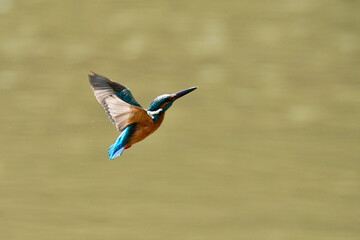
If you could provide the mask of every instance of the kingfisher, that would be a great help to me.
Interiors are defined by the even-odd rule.
[[[111,121],[121,133],[115,142],[109,147],[108,154],[111,161],[122,154],[124,150],[129,148],[134,144],[144,139],[157,130],[163,121],[166,112],[172,105],[174,101],[198,88],[196,86],[171,94],[164,94],[157,97],[152,101],[148,109],[145,109],[136,101],[131,92],[126,86],[111,80],[103,76],[90,71],[89,74],[89,81],[94,92],[94,94],[98,102],[102,105]]]

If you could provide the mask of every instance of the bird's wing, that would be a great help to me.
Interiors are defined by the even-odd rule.
[[[133,123],[143,121],[153,121],[148,115],[145,109],[140,106],[133,97],[129,89],[122,85],[95,73],[91,72],[89,74],[89,81],[94,91],[95,96],[98,101],[104,108],[110,119],[119,131],[123,131],[126,127]]]
[[[136,101],[131,92],[127,87],[119,83],[113,81],[103,76],[97,74],[93,72],[89,72],[89,80],[95,92],[95,95],[97,90],[107,90],[108,93],[114,94],[123,101],[131,105],[136,106],[142,108],[142,106]],[[97,99],[99,97],[96,95]]]

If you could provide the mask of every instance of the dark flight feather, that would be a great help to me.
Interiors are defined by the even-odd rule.
[[[140,104],[135,100],[131,93],[129,89],[122,85],[118,83],[104,77],[93,72],[89,72],[89,81],[94,91],[95,96],[99,103],[104,107],[105,111],[114,125],[116,126],[119,131],[123,131],[125,128],[139,119],[146,119],[151,120],[151,118],[147,115],[146,110],[142,108]]]
[[[136,101],[131,92],[127,87],[119,83],[113,81],[103,76],[97,74],[93,72],[89,72],[89,80],[94,90],[99,90],[103,89],[110,88],[115,92],[116,96],[125,102],[130,104],[131,105],[136,106],[142,108],[142,106]]]

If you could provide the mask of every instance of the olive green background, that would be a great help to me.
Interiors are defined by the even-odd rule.
[[[274,240],[281,239],[360,239],[360,1],[291,0],[261,1],[207,1],[203,0],[161,1],[76,1],[0,0],[0,239],[55,239],[122,239],[126,240],[139,239],[209,240],[226,239]],[[191,86],[199,86],[198,90],[177,101],[166,114],[163,124],[153,135],[129,149],[113,161],[108,161],[107,150],[119,134],[97,102],[88,83],[87,74],[91,69],[129,87],[138,101],[145,107],[158,95],[175,92]]]

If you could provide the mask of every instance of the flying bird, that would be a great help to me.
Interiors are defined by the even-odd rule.
[[[193,87],[171,94],[166,94],[156,97],[151,103],[148,109],[144,109],[135,99],[132,95],[131,91],[125,86],[119,83],[113,81],[105,77],[90,71],[89,74],[89,80],[97,100],[102,105],[111,121],[121,133],[114,144],[110,146],[108,152],[110,160],[112,160],[122,154],[125,149],[129,148],[134,144],[144,139],[158,129],[164,118],[165,113],[171,106],[175,100],[197,89],[197,87]]]

